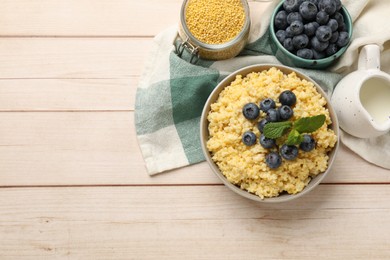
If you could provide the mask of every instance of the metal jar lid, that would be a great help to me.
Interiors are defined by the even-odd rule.
[[[178,44],[176,44],[176,54],[181,57],[186,50],[191,56],[190,62],[195,63],[200,58],[208,60],[219,60],[228,59],[237,56],[244,47],[247,42],[249,36],[250,24],[250,19],[249,6],[247,0],[241,0],[244,9],[245,15],[245,21],[243,26],[241,30],[232,40],[219,44],[210,44],[199,41],[190,31],[187,26],[186,21],[186,8],[190,0],[184,0],[181,8],[180,19],[180,24],[178,32]]]

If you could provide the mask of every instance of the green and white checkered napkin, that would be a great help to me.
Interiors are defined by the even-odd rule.
[[[201,112],[204,104],[211,92],[220,81],[233,71],[249,65],[262,63],[273,64],[280,64],[272,54],[269,44],[269,38],[267,29],[272,11],[280,0],[274,0],[261,17],[256,19],[256,11],[261,3],[251,2],[252,30],[250,34],[250,42],[238,57],[222,61],[210,61],[200,60],[194,65],[188,62],[190,55],[185,53],[180,59],[175,53],[177,30],[176,26],[167,29],[155,37],[153,49],[147,62],[137,90],[135,112],[135,121],[138,140],[146,165],[148,173],[152,175],[161,172],[204,161],[200,143],[199,125]],[[351,65],[356,61],[358,48],[365,43],[354,44],[358,36],[355,29],[355,37],[343,59],[329,71],[300,70],[309,76],[330,93],[342,76],[338,72],[346,72]],[[353,18],[357,18],[368,0],[344,2]]]

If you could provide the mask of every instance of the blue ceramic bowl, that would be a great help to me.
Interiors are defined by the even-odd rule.
[[[284,48],[282,44],[278,40],[275,34],[274,23],[275,16],[282,7],[284,1],[281,1],[275,9],[272,15],[269,29],[271,41],[271,48],[273,53],[278,60],[285,65],[294,67],[298,67],[312,69],[324,69],[330,66],[345,52],[349,45],[343,47],[335,54],[329,57],[322,59],[314,60],[304,59],[295,55]],[[350,40],[352,36],[352,20],[346,8],[343,6],[340,12],[343,15],[346,25],[349,35]]]

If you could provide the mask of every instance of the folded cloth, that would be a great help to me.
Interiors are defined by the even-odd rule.
[[[268,32],[269,21],[273,10],[280,1],[275,0],[268,4],[267,10],[263,11],[264,3],[250,2],[252,26],[250,34],[249,42],[239,56],[231,59],[220,61],[214,61],[199,60],[196,65],[189,63],[190,55],[186,52],[179,58],[174,51],[177,44],[177,26],[170,27],[155,37],[151,53],[147,61],[137,89],[135,111],[135,123],[138,140],[146,165],[147,170],[150,175],[196,163],[204,160],[200,142],[199,125],[201,112],[204,104],[211,92],[222,79],[232,72],[245,66],[262,63],[273,64],[280,64],[278,60],[273,56],[270,48]],[[350,46],[341,59],[330,69],[320,71],[316,70],[298,69],[313,79],[330,94],[337,83],[343,76],[356,68],[359,47],[366,44],[375,43],[381,46],[382,50],[390,52],[390,45],[385,43],[390,37],[390,26],[384,26],[383,22],[390,10],[383,0],[345,0],[344,4],[349,11],[354,21],[354,35]],[[356,140],[350,137],[346,145],[363,156],[370,154],[370,149],[377,149],[378,153],[389,158],[388,139],[384,143],[371,140]],[[382,67],[385,71],[390,72],[390,55],[383,55]],[[365,158],[371,162],[379,164],[383,159]],[[355,145],[359,142],[365,145]],[[382,164],[383,167],[390,167]]]

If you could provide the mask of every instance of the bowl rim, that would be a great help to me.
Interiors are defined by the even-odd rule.
[[[268,64],[256,64],[254,65],[246,66],[231,73],[216,86],[209,96],[203,108],[200,120],[200,140],[203,153],[210,167],[214,173],[223,183],[223,184],[236,193],[246,198],[257,202],[268,203],[277,203],[290,201],[299,198],[313,190],[324,179],[331,169],[338,151],[340,140],[340,136],[339,125],[336,113],[331,104],[330,99],[322,88],[314,80],[295,69],[284,65]],[[274,67],[280,70],[285,74],[295,72],[297,76],[313,83],[319,93],[324,97],[327,102],[326,108],[327,106],[332,122],[331,126],[337,137],[337,141],[332,150],[328,154],[329,157],[327,169],[323,172],[312,178],[308,185],[300,192],[296,194],[285,194],[274,197],[261,199],[260,197],[247,191],[242,189],[228,181],[226,177],[221,172],[218,167],[212,159],[206,145],[209,136],[207,116],[210,110],[210,105],[216,101],[221,91],[226,87],[235,79],[236,75],[246,75],[252,72],[259,72],[270,69],[270,68]]]
[[[276,33],[274,27],[274,20],[277,13],[283,4],[284,1],[281,1],[275,8],[272,14],[269,26],[270,34],[272,41],[274,41],[278,48],[282,51],[284,55],[288,56],[291,59],[295,59],[300,62],[305,63],[305,65],[309,65],[316,61],[316,63],[330,63],[335,60],[339,58],[346,50],[349,46],[352,40],[349,41],[348,44],[340,49],[334,54],[328,57],[320,59],[305,59],[293,54],[287,50],[283,46],[276,37]],[[344,18],[346,18],[348,29],[349,38],[352,39],[353,29],[353,24],[352,19],[347,9],[343,4],[341,8]]]

